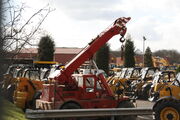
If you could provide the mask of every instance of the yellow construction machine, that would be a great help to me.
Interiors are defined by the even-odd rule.
[[[116,83],[121,79],[125,78],[126,73],[128,69],[129,68],[122,68],[122,70],[121,71],[116,73],[112,76],[110,76],[107,80],[108,85],[109,85],[113,92],[115,92],[117,90]],[[122,88],[122,86],[119,87]]]
[[[131,82],[130,87],[131,85],[132,93],[134,95],[131,95],[135,98],[146,99],[148,98],[149,90],[150,90],[153,77],[154,73],[155,73],[160,70],[156,67],[147,67],[142,69],[141,68],[140,78],[138,80]]]
[[[22,74],[24,69],[27,68],[31,67],[28,65],[15,64],[10,66],[9,67],[7,71],[3,76],[3,80],[2,84],[1,91],[4,97],[11,102],[13,102],[13,93],[15,89],[15,84],[17,80],[18,77],[21,77]]]
[[[171,71],[160,71],[156,73],[155,73],[152,83],[150,83],[151,85],[151,87],[149,92],[149,96],[148,100],[151,101],[155,101],[160,98],[160,96],[159,92],[163,89],[169,84],[170,84],[174,81],[176,76],[175,72]]]
[[[42,66],[40,67],[36,67],[25,69],[21,77],[18,77],[16,81],[16,86],[13,97],[14,98],[13,101],[15,105],[23,109],[29,108],[34,109],[35,109],[35,101],[40,98],[42,92],[41,92],[43,84],[45,83],[49,83],[48,78],[52,72],[53,72],[58,69],[62,69],[63,67],[63,65],[59,65],[55,64],[57,65],[52,65],[51,68],[42,68]],[[51,63],[53,62],[43,62],[43,64],[46,64]]]
[[[29,69],[24,70],[24,71],[22,76],[17,78],[16,83],[15,89],[13,97],[13,101],[16,106],[22,108],[22,109],[27,108],[31,108],[36,107],[31,105],[34,105],[35,100],[40,96],[40,94],[38,90],[41,90],[42,88],[42,84],[45,82],[40,80],[40,71],[39,69],[31,68]],[[39,94],[39,96],[37,95],[35,94]]]
[[[153,62],[153,66],[156,67],[165,66],[169,66],[170,65],[168,60],[165,58],[164,58],[157,56],[153,56],[152,58]]]
[[[171,84],[167,84],[162,88],[161,89],[159,92],[159,98],[156,102],[153,107],[153,109],[155,113],[155,119],[158,120],[180,120],[180,73],[178,74],[177,74],[176,78]]]
[[[112,78],[108,83],[111,88],[115,94],[117,90],[120,89],[121,89],[122,92],[123,90],[124,95],[130,96],[131,92],[131,85],[130,87],[131,82],[138,79],[139,77],[140,72],[141,68],[124,68],[123,67],[122,72],[120,76],[117,76],[117,75]]]
[[[4,93],[9,97],[5,97],[7,98],[17,106],[23,109],[26,108],[31,108],[36,107],[32,105],[34,105],[35,99],[39,98],[39,97],[41,94],[40,90],[42,89],[42,84],[48,79],[45,79],[49,76],[50,70],[50,68],[55,64],[56,66],[57,62],[51,61],[36,61],[31,65],[14,65],[10,66],[7,72],[4,76],[3,86],[2,86]]]

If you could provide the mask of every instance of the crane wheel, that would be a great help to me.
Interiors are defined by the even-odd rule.
[[[169,99],[165,99],[161,101],[160,101],[154,109],[155,115],[155,120],[180,120],[180,109],[179,105],[180,107],[180,102],[179,100]]]
[[[81,108],[78,104],[74,103],[67,103],[63,105],[62,108],[63,109],[80,109]]]
[[[127,101],[123,101],[119,103],[118,108],[135,108],[134,104],[132,102],[125,100]],[[137,116],[131,115],[132,116],[129,115],[127,116],[119,116],[114,119],[117,120],[136,120]]]
[[[78,104],[71,102],[73,103],[69,102],[71,103],[67,103],[62,106],[61,109],[80,109],[81,108]],[[80,120],[80,118],[63,118],[61,119],[55,119],[58,120]]]

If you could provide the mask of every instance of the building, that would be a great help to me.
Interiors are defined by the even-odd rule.
[[[82,49],[83,48],[66,47],[57,47],[56,49],[55,47],[54,60],[55,61],[64,64],[68,63],[68,62],[76,56]],[[18,55],[14,58],[21,59],[30,59],[37,60],[37,48],[25,48],[27,49],[22,49]],[[123,66],[124,62],[124,59],[121,59],[121,53],[117,51],[111,51],[109,57],[109,64],[111,68],[119,66]],[[153,62],[155,67],[166,65],[164,64],[169,62],[166,59],[162,58],[160,60],[160,57],[154,57],[153,55]],[[143,56],[141,55],[137,55],[135,56],[136,66],[143,66]]]
[[[64,64],[65,64],[75,57],[82,49],[83,48],[75,48],[67,47],[69,48],[65,47],[57,47],[56,49],[55,47],[54,60],[54,61]],[[38,52],[37,48],[25,48],[27,49],[22,49],[18,55],[15,57],[18,59],[30,59],[37,60],[37,52]]]

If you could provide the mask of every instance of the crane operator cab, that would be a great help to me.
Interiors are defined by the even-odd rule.
[[[95,98],[99,98],[99,97],[103,95],[101,94],[105,92],[105,88],[104,87],[100,82],[101,81],[99,81],[97,76],[93,74],[84,74],[86,75],[80,74],[73,74],[73,76],[77,82],[78,83],[78,87],[82,89],[80,90],[84,90],[81,92],[83,92],[82,97],[87,99],[92,98],[90,99]]]

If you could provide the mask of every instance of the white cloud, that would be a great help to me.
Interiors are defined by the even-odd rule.
[[[115,5],[120,3],[120,0],[114,0],[111,2],[108,0],[90,0],[92,1],[86,0],[75,0],[77,1],[71,0],[53,0],[53,1],[60,10],[64,11],[64,12],[69,18],[81,21],[82,20],[87,20],[87,21],[100,19],[101,20],[108,20],[112,18],[113,17],[118,17],[116,16],[122,15],[123,17],[124,13],[120,10],[115,10],[113,9]]]
[[[88,42],[102,31],[110,24],[116,19],[123,16],[128,17],[132,17],[131,21],[127,25],[128,31],[131,35],[134,41],[136,48],[142,49],[142,36],[147,36],[146,46],[149,46],[152,50],[165,49],[176,49],[180,51],[179,45],[180,31],[180,14],[179,16],[180,8],[180,0],[118,0],[58,0],[21,0],[27,2],[33,9],[33,7],[37,8],[50,3],[51,6],[56,9],[46,20],[46,21],[43,25],[45,30],[49,31],[54,38],[58,46],[66,46],[81,47],[85,46]],[[119,35],[110,41],[112,49],[118,49],[120,46],[119,40]]]

